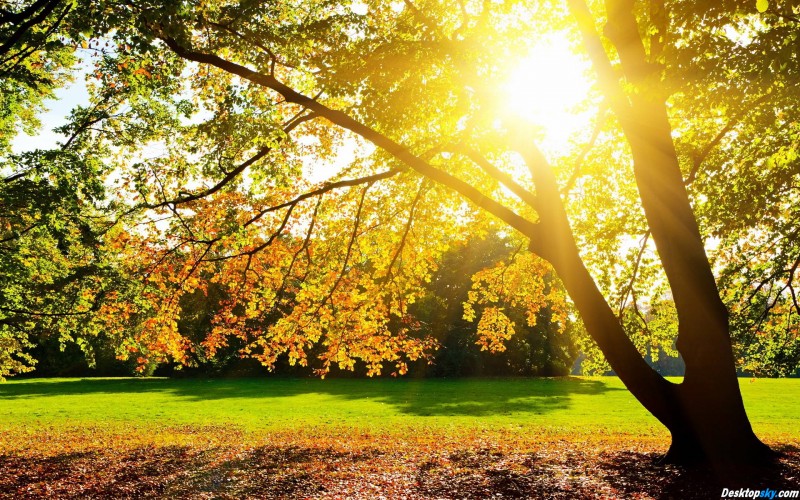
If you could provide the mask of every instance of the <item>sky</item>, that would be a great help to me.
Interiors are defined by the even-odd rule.
[[[55,98],[45,102],[47,111],[38,114],[41,124],[37,133],[33,136],[20,132],[12,141],[12,151],[17,154],[38,149],[47,149],[56,148],[58,142],[62,142],[67,138],[53,130],[65,124],[70,113],[76,106],[85,106],[89,104],[89,93],[87,88],[85,72],[80,71],[72,83],[55,91]],[[359,146],[354,143],[344,145],[337,157],[324,163],[312,158],[303,161],[306,178],[313,183],[325,181],[346,167],[353,159]]]
[[[574,54],[563,37],[554,36],[541,40],[511,73],[510,78],[503,85],[510,110],[528,120],[542,126],[544,133],[540,146],[551,159],[567,153],[574,138],[592,119],[591,111],[576,112],[576,106],[586,97],[591,85],[586,75],[588,63]],[[65,140],[64,136],[52,130],[64,124],[71,110],[78,105],[89,105],[89,96],[86,84],[87,70],[79,70],[73,83],[55,91],[56,98],[45,103],[48,110],[39,115],[41,126],[33,137],[20,132],[12,142],[12,150],[17,153],[39,149],[56,148],[57,142]],[[337,157],[322,162],[314,157],[303,161],[306,178],[313,183],[323,182],[346,168],[359,153],[359,144],[345,144],[341,147]]]
[[[12,142],[12,149],[14,153],[20,153],[37,149],[45,149],[54,148],[57,142],[66,139],[63,135],[57,133],[52,130],[64,124],[71,110],[76,106],[81,105],[85,106],[90,102],[84,74],[79,74],[73,83],[55,91],[56,99],[46,101],[47,112],[40,114],[39,118],[42,124],[36,136],[30,136],[20,132]]]

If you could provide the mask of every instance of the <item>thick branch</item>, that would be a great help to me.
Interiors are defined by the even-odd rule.
[[[599,34],[596,29],[594,17],[586,4],[585,0],[568,0],[569,7],[576,20],[582,35],[583,41],[605,94],[612,109],[622,122],[628,114],[630,105],[619,81],[619,76],[613,67],[604,47]]]
[[[465,155],[486,172],[490,176],[504,185],[516,195],[521,200],[529,206],[535,209],[537,203],[536,196],[515,181],[512,177],[495,166],[475,150],[463,145],[456,147],[456,151]]]
[[[509,124],[512,131],[510,135],[510,147],[521,154],[531,174],[535,184],[537,193],[537,204],[541,229],[540,238],[531,240],[531,249],[552,263],[566,255],[578,256],[577,247],[551,166],[540,150],[531,139],[533,132],[528,124],[521,119]]]
[[[437,169],[412,153],[406,148],[383,134],[359,122],[341,111],[331,109],[309,97],[302,94],[289,87],[270,75],[263,74],[222,58],[216,55],[203,53],[185,48],[169,37],[162,36],[162,40],[181,57],[200,63],[209,64],[257,84],[271,89],[282,95],[286,101],[304,106],[335,124],[360,136],[376,145],[427,178],[451,188],[474,203],[478,207],[487,211],[529,237],[534,237],[537,233],[537,226],[496,201],[488,197],[471,185],[441,170]]]
[[[632,392],[659,420],[668,425],[671,417],[669,392],[670,384],[647,365],[625,332],[608,303],[602,295],[581,259],[551,167],[537,147],[530,140],[531,134],[527,132],[522,123],[513,129],[518,132],[511,137],[511,144],[524,158],[534,178],[540,207],[539,213],[542,236],[539,240],[531,240],[531,250],[549,261],[553,266],[579,311],[587,329],[605,355],[612,367],[620,376]]]
[[[26,19],[34,15],[34,13],[53,0],[36,0],[35,2],[20,12],[13,12],[0,8],[0,25],[8,23],[18,24],[22,22]]]
[[[0,47],[0,55],[6,54],[25,34],[30,28],[37,24],[42,22],[55,8],[59,4],[61,0],[47,0],[37,2],[24,12],[20,14],[24,17],[29,16],[31,17],[20,23],[16,31],[10,35]],[[34,14],[43,4],[43,8],[38,14]],[[36,10],[30,10],[36,7]]]

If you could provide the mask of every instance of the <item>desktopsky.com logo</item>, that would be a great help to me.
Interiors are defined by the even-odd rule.
[[[769,499],[784,498],[789,498],[800,499],[800,490],[775,490],[767,488],[759,490],[755,490],[747,488],[731,489],[723,488],[721,498]]]

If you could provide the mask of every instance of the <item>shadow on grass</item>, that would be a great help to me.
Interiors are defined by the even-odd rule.
[[[800,465],[800,449],[783,449],[786,454],[775,468],[764,472],[756,479],[742,479],[739,484],[721,484],[707,470],[661,465],[653,453],[634,453],[609,450],[594,454],[568,447],[544,449],[534,453],[504,453],[490,449],[432,450],[428,449],[386,450],[369,449],[348,452],[327,448],[305,448],[293,446],[267,446],[255,448],[216,448],[202,449],[182,447],[148,448],[119,453],[113,451],[60,455],[48,458],[14,455],[0,455],[0,498],[101,498],[124,497],[206,498],[311,498],[323,496],[354,498],[372,498],[376,496],[422,498],[677,498],[718,498],[723,488],[796,489]]]
[[[270,399],[320,394],[348,401],[371,401],[391,405],[401,413],[418,416],[440,416],[457,415],[478,416],[499,415],[520,412],[541,414],[570,407],[573,395],[598,395],[623,389],[609,386],[603,381],[565,377],[560,378],[458,379],[332,379],[328,380],[308,379],[282,379],[276,378],[225,380],[215,379],[83,379],[78,380],[38,379],[0,385],[0,401],[24,398],[47,398],[53,396],[91,396],[100,394],[129,395],[160,393],[171,395],[191,401],[204,401],[234,398]]]

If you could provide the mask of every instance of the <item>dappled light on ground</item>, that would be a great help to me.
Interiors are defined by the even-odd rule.
[[[648,414],[615,377],[581,378],[389,379],[296,379],[274,378],[246,379],[42,379],[14,380],[0,386],[0,432],[49,428],[55,433],[65,429],[137,429],[141,433],[165,428],[214,426],[224,422],[245,432],[256,433],[315,428],[329,432],[352,429],[388,433],[434,430],[463,433],[499,429],[515,433],[646,436],[668,440],[668,433]],[[749,416],[758,435],[779,443],[797,443],[795,428],[800,430],[800,384],[797,380],[741,379],[740,383]],[[778,409],[775,400],[783,401]]]
[[[613,421],[633,420],[649,430],[657,424],[622,387],[617,379],[583,379],[574,377],[549,379],[376,379],[372,380],[264,379],[212,380],[190,379],[55,379],[19,381],[0,386],[0,416],[7,420],[29,421],[31,425],[51,424],[61,425],[103,422],[109,424],[130,422],[136,425],[208,425],[221,421],[231,421],[246,429],[259,430],[300,425],[321,425],[366,426],[376,429],[390,429],[398,425],[427,426],[477,425],[481,426],[545,424],[551,427],[597,426],[596,417],[603,416]]]
[[[723,487],[765,487],[776,488],[796,486],[800,475],[800,450],[790,447],[772,472],[757,483],[744,479],[738,484],[717,481],[709,471],[659,464],[660,453],[652,450],[625,451],[580,446],[562,442],[527,450],[496,446],[489,442],[481,446],[413,448],[351,448],[322,443],[318,446],[277,445],[208,447],[174,446],[137,448],[119,454],[108,451],[73,452],[47,456],[12,454],[0,455],[0,496],[19,498],[57,497],[62,498],[139,497],[200,498],[371,498],[378,496],[424,498],[601,498],[618,497],[641,498],[715,498]]]

